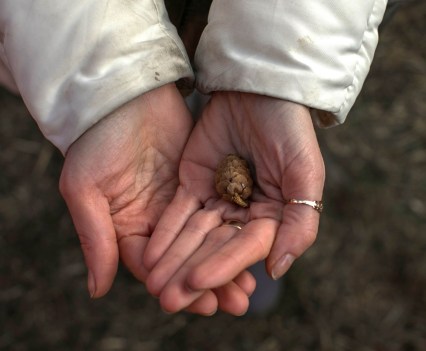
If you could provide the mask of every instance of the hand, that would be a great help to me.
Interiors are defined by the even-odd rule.
[[[173,312],[184,308],[206,291],[225,285],[254,263],[265,258],[268,272],[275,279],[281,277],[291,265],[315,240],[319,222],[319,215],[313,208],[303,205],[286,205],[285,200],[291,198],[321,200],[325,175],[323,163],[309,111],[306,107],[290,102],[253,94],[230,92],[215,93],[192,133],[184,152],[180,167],[180,185],[175,197],[162,216],[147,247],[144,260],[146,267],[152,271],[147,279],[147,286],[151,293],[158,295],[163,308]],[[256,169],[255,188],[249,209],[240,208],[219,198],[214,185],[214,175],[218,163],[229,153],[239,154],[248,160]],[[237,219],[247,224],[241,230],[220,225],[227,219]]]
[[[97,124],[72,145],[68,151],[61,177],[60,188],[68,206],[80,239],[88,270],[88,286],[91,297],[100,297],[108,291],[116,273],[119,256],[136,278],[144,283],[148,273],[142,262],[144,251],[150,236],[161,214],[174,195],[178,184],[178,167],[183,149],[192,126],[192,120],[183,100],[174,85],[167,85],[147,93],[127,104]],[[254,279],[246,272],[216,291],[222,305],[235,305],[239,295],[249,295],[254,289]],[[212,314],[217,310],[218,297],[211,292],[207,292],[187,307],[188,311],[200,314]]]
[[[119,256],[136,278],[142,281],[146,278],[147,273],[142,264],[143,253],[149,238],[163,210],[173,197],[178,183],[177,174],[181,155],[192,126],[192,120],[181,96],[172,83],[144,94],[130,102],[99,122],[78,139],[70,148],[67,153],[60,181],[60,189],[71,213],[80,240],[88,270],[88,286],[91,297],[99,297],[105,294],[110,288],[116,273]]]

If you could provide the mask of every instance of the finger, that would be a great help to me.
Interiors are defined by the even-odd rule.
[[[179,269],[185,262],[200,246],[203,242],[208,232],[222,223],[221,214],[219,211],[202,209],[193,214],[168,250],[163,254],[161,258],[154,267],[148,277],[146,286],[149,292],[155,296],[158,296],[163,288],[169,280]]]
[[[106,294],[111,287],[117,271],[119,255],[115,231],[109,211],[109,205],[106,199],[102,197],[89,198],[79,193],[79,198],[84,200],[77,200],[72,196],[64,195],[80,241],[88,271],[88,287],[91,298],[98,298]]]
[[[184,309],[190,306],[204,294],[208,290],[204,290],[194,291],[189,289],[186,285],[173,282],[169,281],[165,288],[164,288],[159,296],[159,301],[161,306],[163,310],[169,313],[175,313]]]
[[[247,270],[246,270],[242,272],[234,279],[234,281],[245,293],[249,298],[253,293],[256,287],[256,280],[252,273]]]
[[[212,290],[207,290],[197,299],[186,308],[185,311],[206,316],[210,316],[216,313],[219,306],[222,311],[238,316],[242,315],[247,312],[249,300],[248,299],[253,293],[256,286],[256,281],[253,276],[249,271],[244,271],[239,274],[229,286],[222,287],[215,289],[213,294]]]
[[[166,209],[160,219],[150,239],[145,252],[144,259],[144,265],[150,272],[176,238],[181,231],[188,220],[201,206],[200,202],[196,198],[179,187],[174,198],[171,203]]]
[[[127,268],[134,276],[138,280],[141,282],[145,282],[147,278],[148,274],[148,270],[144,267],[143,262],[143,257],[149,238],[145,236],[135,234],[135,235],[128,236],[122,237],[119,241],[119,247],[120,257],[123,263]]]
[[[296,259],[302,255],[314,242],[316,238],[318,230],[320,214],[312,208],[305,205],[285,205],[283,212],[283,222],[279,228],[273,247],[266,261],[267,270],[273,279],[278,279],[286,273]]]
[[[231,238],[235,234],[236,228],[222,226],[211,231],[200,247],[196,251],[180,268],[167,283],[161,291],[159,296],[161,305],[168,311],[177,311],[185,308],[190,305],[200,297],[204,292],[210,289],[203,289],[193,290],[187,283],[187,278],[188,274],[192,269],[200,264],[206,257],[219,248]],[[213,287],[217,288],[228,283],[231,279],[222,284]],[[149,276],[148,281],[151,279]]]
[[[198,290],[214,288],[223,285],[229,281],[233,280],[238,274],[257,262],[265,258],[268,254],[272,245],[277,229],[278,225],[277,221],[268,218],[254,220],[245,225],[241,230],[233,229],[235,235],[220,247],[210,250],[210,254],[205,256],[203,260],[189,272],[186,281],[187,285],[194,290]]]
[[[247,311],[249,303],[248,297],[245,291],[234,282],[228,282],[228,283],[214,290],[215,301],[211,295],[212,290],[193,291],[182,285],[178,284],[172,284],[165,288],[160,296],[160,304],[164,311],[172,314],[184,309],[191,312],[206,315],[211,315],[217,310],[218,306],[225,312],[235,315],[242,315]]]
[[[253,275],[247,270],[245,270],[238,275],[233,281],[224,286],[213,290],[216,294],[220,309],[224,312],[237,316],[241,316],[247,312],[249,305],[249,298],[254,292],[256,285],[256,281]]]
[[[246,298],[251,296],[255,289],[256,282],[252,274],[248,271],[244,271],[237,276],[234,281],[229,287],[222,287],[215,289],[213,295],[211,290],[207,290],[203,295],[194,302],[187,308],[185,310],[188,312],[209,316],[213,315],[217,311],[218,307],[223,311],[237,316],[242,315],[247,312],[249,300]],[[241,289],[236,289],[235,285],[240,288]]]
[[[219,304],[219,308],[224,312],[237,316],[241,316],[247,312],[249,305],[249,299],[246,293],[234,282],[231,282],[221,287],[217,288],[213,290],[216,295]]]
[[[320,215],[318,211],[308,205],[302,204],[285,204],[283,210],[282,223],[279,229],[274,243],[270,253],[266,261],[267,270],[273,279],[278,279],[284,275],[293,263],[295,259],[299,257],[312,245],[316,238],[318,230]],[[321,200],[324,186],[325,174],[324,164],[318,145],[301,161],[296,162],[288,173],[283,179],[282,191],[284,199],[312,200]],[[306,175],[301,178],[301,174]]]
[[[211,290],[207,290],[196,300],[184,310],[188,312],[205,316],[210,316],[216,313],[218,306],[218,302],[215,292],[214,294]]]
[[[221,216],[217,216],[217,212],[201,210],[194,215],[173,244],[153,269],[147,279],[147,287],[149,292],[154,295],[159,296],[161,292],[172,277],[173,284],[177,284],[186,285],[187,273],[191,271],[192,267],[196,266],[210,255],[221,247],[235,234],[237,229],[223,226],[219,227],[217,226],[222,223]],[[207,231],[193,230],[204,223],[210,224]],[[205,290],[203,289],[193,289],[196,290]]]

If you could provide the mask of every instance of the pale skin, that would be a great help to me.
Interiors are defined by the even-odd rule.
[[[179,170],[179,187],[173,200],[165,210],[147,246],[144,257],[144,266],[151,271],[146,282],[148,290],[159,298],[162,308],[172,313],[187,308],[203,295],[230,282],[256,262],[266,258],[266,269],[273,279],[279,279],[314,241],[318,232],[319,213],[307,205],[285,205],[285,199],[295,198],[300,199],[321,200],[325,176],[324,165],[309,112],[306,107],[290,102],[259,95],[234,92],[220,92],[213,95],[191,135],[185,148]],[[254,193],[246,210],[221,199],[214,186],[214,173],[219,162],[229,153],[239,154],[253,164],[256,170]],[[247,224],[241,229],[221,225],[227,219],[236,219]],[[242,314],[248,305],[245,300],[234,314]]]
[[[315,239],[319,217],[312,209],[302,206],[284,206],[282,199],[287,197],[320,199],[324,178],[322,160],[307,109],[299,105],[257,95],[230,93],[215,94],[192,134],[182,157],[182,153],[192,127],[191,117],[174,85],[167,85],[135,99],[98,123],[73,144],[67,153],[61,178],[60,188],[68,206],[80,239],[88,268],[88,287],[92,298],[101,297],[109,290],[115,276],[119,257],[140,282],[147,282],[148,289],[155,295],[160,296],[160,303],[165,311],[174,312],[184,309],[197,314],[211,315],[218,309],[236,315],[244,314],[248,307],[248,298],[255,288],[254,278],[245,269],[255,262],[267,256],[267,270],[276,278],[282,275],[290,265]],[[249,209],[238,208],[219,198],[214,189],[214,170],[220,159],[230,152],[242,155],[253,163],[257,171],[258,189],[254,195]],[[247,224],[240,232],[234,228],[221,226],[223,220],[238,219]],[[290,253],[292,258],[277,264],[284,253]],[[262,117],[266,114],[271,117],[266,124]],[[298,172],[305,174],[304,178],[298,177]]]
[[[67,204],[80,240],[88,271],[88,287],[91,297],[96,298],[103,296],[110,289],[117,270],[119,258],[141,283],[145,281],[148,273],[143,264],[144,252],[160,216],[175,194],[179,182],[178,175],[178,168],[182,153],[193,124],[191,116],[174,84],[169,84],[142,95],[122,107],[95,125],[76,141],[67,152],[60,180],[60,189]],[[184,307],[189,311],[200,314],[212,314],[217,310],[219,302],[225,311],[235,314],[246,308],[247,298],[253,291],[256,282],[250,274],[242,269],[240,273],[213,291],[207,290],[191,303]]]

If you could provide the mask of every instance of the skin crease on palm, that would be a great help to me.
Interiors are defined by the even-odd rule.
[[[297,257],[301,255],[315,240],[319,222],[319,214],[309,206],[299,205],[285,205],[285,198],[321,200],[325,175],[323,162],[309,111],[306,107],[290,102],[253,94],[233,92],[214,93],[190,137],[182,158],[179,174],[180,184],[175,197],[161,218],[147,247],[144,259],[145,265],[151,272],[147,280],[147,288],[151,293],[160,297],[160,302],[164,309],[171,312],[179,311],[190,305],[206,291],[225,285],[254,263],[266,258],[266,267],[270,275],[276,279],[282,276]],[[248,209],[239,208],[221,199],[214,189],[214,173],[219,162],[229,153],[238,154],[251,162],[256,171],[254,192]],[[237,219],[247,224],[241,229],[220,226],[226,219]]]
[[[130,102],[104,119],[89,130],[73,144],[67,152],[60,180],[60,189],[69,209],[80,240],[88,271],[88,286],[91,297],[95,298],[103,296],[110,289],[116,273],[119,257],[139,281],[144,282],[148,273],[142,263],[143,254],[150,236],[161,214],[175,194],[178,183],[178,168],[182,152],[193,124],[190,114],[180,94],[174,85],[170,84],[149,92]],[[221,287],[216,295],[211,292],[205,294],[187,308],[190,312],[202,314],[210,314],[217,310],[219,303],[226,307],[230,301],[241,300],[241,295],[247,297],[254,289],[254,278],[249,274],[245,273],[228,283],[229,287]],[[216,296],[223,296],[220,302]]]

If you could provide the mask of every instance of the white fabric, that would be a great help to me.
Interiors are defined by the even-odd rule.
[[[121,105],[147,91],[182,78],[193,79],[193,74],[186,54],[174,27],[170,23],[162,0],[0,0],[0,58],[10,81],[15,82],[30,112],[36,120],[45,136],[64,153],[76,139],[95,123]],[[214,0],[209,16],[209,23],[202,36],[196,55],[197,85],[201,91],[236,90],[263,94],[297,102],[311,107],[313,115],[321,125],[328,126],[343,121],[358,95],[369,69],[378,40],[377,29],[386,7],[386,0],[341,1],[337,0]]]
[[[155,0],[71,0],[0,0],[0,57],[9,69],[30,112],[36,120],[44,135],[64,153],[73,141],[99,120],[126,102],[149,90],[184,77],[192,78],[192,72],[186,53],[174,27],[169,23],[163,1]]]
[[[386,0],[343,1],[339,0],[285,0],[214,0],[209,15],[209,22],[201,38],[195,58],[197,71],[197,85],[203,93],[221,90],[233,90],[257,93],[297,102],[312,108],[312,114],[320,125],[329,126],[343,122],[359,93],[368,72],[378,40],[377,28],[381,21],[386,7]]]

